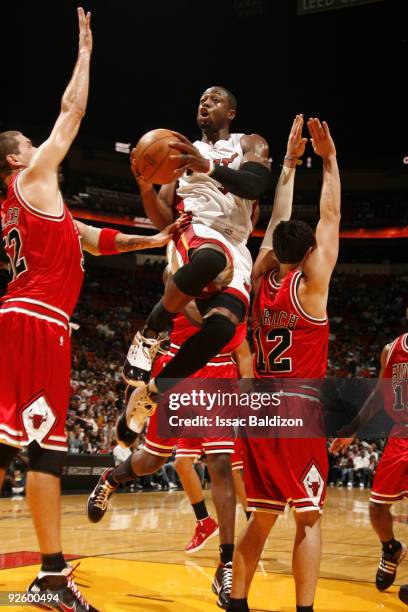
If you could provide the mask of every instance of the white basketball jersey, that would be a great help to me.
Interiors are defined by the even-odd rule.
[[[218,182],[210,176],[200,173],[193,173],[189,175],[185,173],[180,179],[177,194],[183,201],[185,210],[191,212],[195,223],[201,223],[218,231],[224,235],[230,240],[238,243],[246,242],[252,230],[252,217],[254,201],[241,198],[229,192]],[[220,140],[213,144],[197,141],[193,144],[200,152],[202,156],[226,167],[236,170],[240,168],[243,158],[243,153],[240,142],[241,138],[244,134],[230,134],[228,140]]]

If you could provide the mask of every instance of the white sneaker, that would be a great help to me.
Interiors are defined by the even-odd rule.
[[[126,360],[123,369],[122,375],[127,384],[135,387],[142,386],[149,382],[152,365],[157,353],[161,351],[161,345],[165,338],[165,334],[160,334],[155,338],[145,338],[139,330],[135,337],[135,343],[130,346],[128,352]]]

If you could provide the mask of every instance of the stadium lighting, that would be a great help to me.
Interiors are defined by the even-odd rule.
[[[131,147],[131,143],[127,143],[115,142],[115,151],[120,153],[129,154],[130,152]]]

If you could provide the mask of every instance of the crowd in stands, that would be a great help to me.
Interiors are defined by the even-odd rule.
[[[115,270],[115,282],[112,284],[112,270],[101,268],[88,268],[84,287],[73,319],[80,327],[72,335],[73,345],[72,391],[67,423],[69,453],[113,453],[116,458],[121,453],[114,438],[114,429],[117,416],[123,407],[125,386],[121,376],[121,370],[127,350],[136,329],[141,327],[145,318],[162,293],[161,266],[147,259],[145,265],[135,268],[134,272]],[[405,329],[405,306],[408,301],[408,278],[377,275],[335,274],[332,280],[328,311],[331,324],[328,376],[345,378],[358,377],[375,377],[378,371],[379,355],[382,347]],[[339,486],[370,486],[384,441],[369,442],[356,440],[348,451],[339,456],[330,458],[329,483]],[[152,478],[142,479],[133,486],[145,489],[172,488],[179,485],[171,460],[168,465]],[[17,488],[24,471],[24,455],[17,460],[9,472],[8,489]],[[144,444],[141,437],[137,445]]]
[[[362,489],[371,487],[379,460],[383,451],[386,440],[384,439],[374,441],[360,440],[356,438],[345,452],[334,454],[330,453],[330,446],[332,439],[328,439],[329,461],[328,485],[341,487],[346,486],[351,489],[355,486]]]

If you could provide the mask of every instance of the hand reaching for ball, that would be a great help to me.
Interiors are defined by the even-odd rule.
[[[179,178],[187,170],[191,170],[195,172],[202,172],[206,173],[209,169],[209,160],[203,157],[197,148],[183,135],[177,132],[172,132],[177,137],[177,141],[169,142],[169,147],[179,152],[170,155],[170,159],[177,163],[177,169],[174,170],[174,174],[175,178]]]

